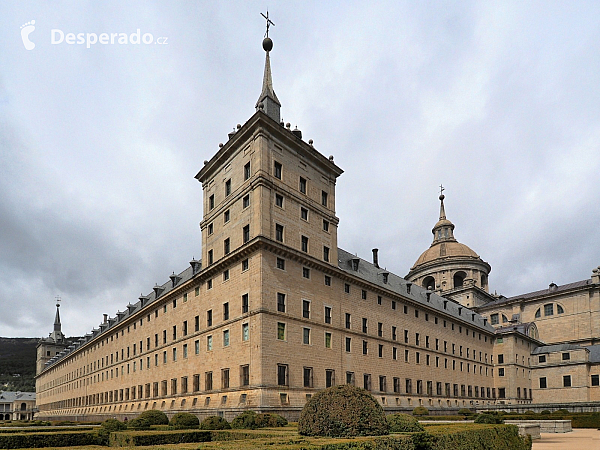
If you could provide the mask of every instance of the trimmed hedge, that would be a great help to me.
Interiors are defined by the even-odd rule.
[[[176,414],[171,418],[169,426],[176,429],[189,429],[198,428],[200,424],[198,417],[193,414],[184,412],[181,412]]]
[[[179,431],[130,431],[111,433],[109,446],[114,447],[149,446],[157,445],[219,441],[223,441],[266,438],[271,437],[266,434],[223,431],[193,430],[183,430]]]
[[[418,406],[420,407],[415,407],[412,412],[413,415],[416,416],[422,416],[429,415],[429,411],[426,407]]]
[[[461,427],[443,426],[436,426],[431,428],[432,433],[425,433],[432,437],[429,446],[419,447],[425,450],[474,450],[478,449],[493,450],[531,450],[531,438],[528,436],[524,438],[518,435],[518,428],[514,425],[469,425]],[[430,428],[426,426],[426,431]]]
[[[169,420],[167,416],[164,412],[157,410],[146,410],[139,415],[138,418],[142,418],[148,420],[150,425],[169,425]]]
[[[283,417],[277,414],[271,413],[263,413],[257,414],[256,412],[249,410],[242,413],[235,417],[231,423],[231,428],[236,429],[254,429],[270,427],[282,427],[287,425],[288,421]]]
[[[298,431],[300,435],[317,436],[344,437],[382,435],[388,434],[388,425],[382,408],[372,395],[365,390],[351,385],[337,385],[318,392],[306,403],[300,415],[298,426]]]
[[[57,447],[85,446],[98,444],[98,436],[94,433],[87,431],[81,431],[77,432],[72,432],[36,433],[28,432],[17,434],[8,433],[0,435],[0,448],[5,449],[30,448]]]
[[[420,424],[416,418],[408,414],[397,413],[385,416],[389,426],[389,432],[420,432],[424,431],[424,427]]]
[[[202,421],[200,425],[200,429],[205,430],[216,430],[231,429],[231,426],[227,420],[222,417],[218,416],[209,416]]]
[[[474,423],[481,424],[503,424],[504,422],[501,416],[496,414],[487,414],[483,413],[478,415],[477,416],[474,421]]]

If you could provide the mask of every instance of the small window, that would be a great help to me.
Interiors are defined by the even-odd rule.
[[[345,351],[349,353],[350,351],[351,353],[351,339],[350,337],[346,337],[345,340]]]
[[[325,323],[330,324],[331,324],[332,309],[329,307],[325,306],[325,310],[324,319]]]
[[[323,248],[323,258],[325,262],[329,262],[329,257],[330,251],[329,247],[325,246]]]
[[[250,204],[250,198],[249,194],[243,197],[243,208],[247,208]]]
[[[229,320],[229,304],[230,303],[226,302],[224,303],[223,304],[223,319],[224,321]]]
[[[229,279],[229,271],[228,269],[223,272],[223,281],[228,281]]]
[[[246,243],[250,240],[250,227],[251,226],[247,225],[243,227],[243,242]]]
[[[213,223],[210,223],[207,228],[208,232],[208,235],[212,235],[214,231],[214,228]]]
[[[498,371],[498,376],[503,377],[505,376],[505,369],[503,368],[499,368]]]
[[[303,318],[309,319],[310,317],[310,301],[307,300],[303,300],[302,303]]]
[[[282,258],[277,257],[276,266],[278,269],[285,270],[285,260]]]
[[[284,323],[278,322],[277,327],[277,339],[280,340],[285,340],[286,338],[286,324]]]
[[[562,306],[558,304],[556,305],[557,309],[557,314],[563,314],[564,312],[564,310]]]
[[[303,278],[310,279],[310,269],[306,267],[303,267],[302,272]]]
[[[331,286],[331,277],[326,275],[324,277],[324,284],[327,286]]]
[[[544,305],[544,315],[547,316],[552,316],[554,313],[554,305],[552,304],[548,304]]]
[[[212,310],[208,310],[207,313],[207,327],[211,327],[212,325],[213,320],[212,317]]]
[[[228,223],[230,220],[230,210],[226,210],[224,213],[224,223]]]
[[[329,221],[328,221],[324,219],[323,220],[323,230],[327,232],[329,231]]]
[[[563,378],[563,386],[566,387],[571,387],[571,375],[564,375]]]
[[[215,201],[214,194],[212,194],[209,198],[209,210],[210,210],[214,209],[215,205]]]
[[[361,298],[364,300],[368,299],[367,298],[367,292],[366,290],[362,290],[361,293]]]
[[[224,347],[228,347],[230,342],[229,335],[230,337],[229,330],[224,330],[223,333],[223,345]]]
[[[539,363],[545,363],[546,361],[546,355],[540,355],[539,358]]]
[[[281,293],[277,293],[277,310],[280,312],[285,312],[286,308],[285,301],[285,294]]]
[[[300,212],[301,212],[300,216],[302,220],[308,221],[308,209],[301,207]]]
[[[345,293],[350,293],[350,284],[346,283],[345,282],[344,289]]]
[[[242,323],[242,340],[244,341],[248,341],[249,339],[249,325],[248,323],[244,323],[243,325]]]
[[[274,176],[279,179],[283,178],[282,177],[282,164],[278,162],[275,162],[274,165]]]
[[[310,345],[310,328],[303,328],[303,344],[308,345]]]
[[[328,193],[324,191],[322,191],[322,204],[323,206],[327,206],[328,202]]]
[[[242,313],[247,313],[249,310],[249,296],[248,294],[244,294],[241,299],[242,301]]]
[[[490,317],[490,323],[493,325],[499,324],[499,314],[495,313],[497,314],[492,314]]]
[[[225,182],[225,195],[226,197],[230,195],[231,193],[231,179],[230,179]]]
[[[563,361],[567,361],[570,360],[570,354],[568,353],[562,353],[562,359]]]
[[[540,389],[544,389],[547,388],[547,381],[546,377],[540,377],[539,380],[539,385]]]
[[[282,242],[283,242],[284,230],[284,229],[283,225],[277,224],[276,225],[276,233],[275,237],[277,241]]]
[[[302,236],[301,239],[301,250],[304,252],[308,252],[308,237],[304,236]]]
[[[345,327],[346,329],[350,329],[351,327],[351,314],[349,313],[345,313]]]
[[[364,340],[363,339],[362,350],[363,355],[367,355],[368,353],[368,342]]]
[[[249,162],[245,164],[244,169],[244,180],[248,180],[250,177],[251,173],[251,169],[250,162]]]
[[[327,348],[331,348],[331,339],[332,335],[330,332],[326,332],[325,335],[325,347]]]
[[[307,182],[303,177],[300,177],[299,182],[299,189],[301,193],[306,194],[306,190]]]
[[[283,208],[283,203],[284,199],[282,195],[278,194],[276,194],[275,197],[275,203],[277,207]]]
[[[242,271],[245,271],[249,269],[249,259],[246,259],[242,260]]]
[[[213,263],[213,251],[212,249],[208,251],[208,263],[209,265]]]
[[[600,375],[596,375],[591,375],[591,386],[600,386]]]
[[[229,254],[231,250],[230,247],[230,239],[228,238],[224,240],[224,253],[225,255]]]
[[[207,351],[212,351],[213,345],[212,336],[207,336]]]
[[[535,318],[541,318],[541,310],[542,309],[538,308],[535,314]]]

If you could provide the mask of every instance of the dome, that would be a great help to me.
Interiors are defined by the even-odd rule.
[[[421,254],[411,269],[411,271],[415,270],[417,267],[439,259],[440,260],[448,258],[454,259],[458,257],[464,257],[468,258],[479,259],[479,255],[466,245],[455,241],[448,241],[444,242],[440,242],[434,243],[431,247]]]

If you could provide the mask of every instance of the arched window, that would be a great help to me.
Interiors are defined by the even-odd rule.
[[[542,309],[538,308],[535,314],[535,318],[541,318],[541,310]]]
[[[481,285],[483,289],[487,288],[487,284],[488,284],[487,280],[487,276],[485,274],[481,274]]]
[[[466,273],[461,271],[456,273],[455,273],[453,278],[454,288],[462,287],[463,285],[464,280],[466,277]]]
[[[26,410],[26,403],[21,403],[21,409],[22,411]]]
[[[508,318],[503,314],[502,315],[502,321],[503,323],[507,323],[508,322]]]
[[[558,304],[556,305],[557,307],[557,314],[563,314],[564,312],[564,310],[562,306]]]
[[[426,289],[433,290],[435,289],[435,279],[431,276],[427,276],[423,281],[423,282],[422,286]]]

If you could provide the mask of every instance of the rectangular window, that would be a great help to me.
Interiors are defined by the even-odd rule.
[[[505,375],[505,369],[503,368],[498,368],[498,376],[500,377],[504,377]]]
[[[498,364],[503,364],[504,362],[504,355],[502,354],[500,354],[497,356]]]
[[[224,253],[225,255],[229,254],[231,250],[230,249],[230,239],[228,238],[224,240]]]
[[[212,325],[212,310],[208,310],[207,313],[207,327],[211,327]]]
[[[331,338],[332,334],[330,332],[326,332],[325,335],[325,347],[327,348],[331,348]]]
[[[548,304],[544,305],[544,315],[547,316],[551,316],[555,313],[554,312],[553,304]]]
[[[213,340],[212,336],[207,336],[207,351],[212,351],[213,347]]]
[[[539,358],[539,363],[545,363],[546,361],[546,355],[540,355]]]
[[[177,348],[173,348],[172,351],[173,361],[177,361]]]
[[[228,281],[230,276],[230,274],[229,269],[226,269],[223,273],[223,281]]]
[[[251,226],[247,225],[243,227],[243,242],[246,243],[250,240],[250,227]]]
[[[277,339],[280,340],[285,340],[286,338],[286,324],[284,323],[278,322],[277,327]]]
[[[344,289],[345,293],[350,293],[350,284],[346,283],[345,282]]]
[[[300,215],[301,219],[308,221],[308,209],[301,207],[300,210],[301,214]]]
[[[183,346],[183,358],[187,358],[188,356],[188,346],[189,345],[185,344]]]
[[[362,343],[362,349],[363,355],[367,355],[368,353],[368,342],[365,340],[363,340]]]
[[[335,385],[335,371],[331,369],[326,369],[326,388],[330,387],[334,385]]]
[[[200,352],[200,344],[199,340],[196,340],[195,343],[195,353],[197,356]]]
[[[548,388],[547,387],[547,381],[546,377],[540,377],[539,380],[539,385],[540,389]]]
[[[247,259],[242,260],[242,272],[248,270],[249,268],[249,259],[245,258]]]
[[[241,366],[240,367],[240,385],[243,386],[248,386],[249,384],[249,365],[243,365]]]
[[[284,197],[282,195],[278,194],[276,194],[275,197],[275,205],[278,207],[283,208]]]
[[[393,360],[397,360],[397,348],[395,347],[393,347],[393,353],[392,351]]]
[[[228,302],[227,302],[223,304],[223,320],[225,321],[229,319],[229,306]]]
[[[382,392],[386,392],[387,390],[386,376],[379,376],[379,391]]]
[[[364,300],[368,299],[367,298],[367,292],[366,290],[362,290],[361,293],[361,298]]]
[[[245,208],[249,207],[250,203],[250,198],[249,194],[243,197],[243,208]]]
[[[362,318],[362,331],[363,333],[367,333],[367,318]]]
[[[348,372],[350,371],[346,372],[346,384],[354,386],[355,384],[355,376],[354,372]]]
[[[328,221],[324,219],[323,220],[323,231],[324,231],[328,232],[329,230],[329,221]]]
[[[249,296],[248,294],[244,294],[241,299],[242,301],[242,312],[243,314],[248,312],[249,310]]]
[[[310,318],[310,301],[306,300],[303,300],[302,303],[303,318]]]
[[[274,176],[279,179],[283,178],[282,177],[282,164],[278,162],[275,161],[274,164]]]
[[[178,379],[174,378],[172,379],[171,380],[171,395],[173,395],[177,394],[177,380]],[[140,397],[141,399],[141,394]]]
[[[377,298],[377,303],[378,305],[382,305],[382,296],[378,295]]]
[[[308,345],[310,345],[310,328],[303,328],[303,344]]]
[[[215,201],[214,194],[209,197],[209,210],[210,210],[214,209],[215,205]]]
[[[248,180],[250,178],[251,170],[250,162],[249,162],[245,164],[244,169],[244,180]]]
[[[303,370],[303,386],[306,388],[312,388],[313,386],[313,368],[311,367],[304,367]]]
[[[282,258],[277,257],[276,264],[276,266],[278,269],[285,270],[285,260]]]
[[[276,235],[275,237],[277,241],[282,242],[283,242],[284,230],[284,229],[283,225],[277,224],[276,225]]]
[[[287,386],[289,385],[288,376],[288,365],[286,364],[278,364],[277,367],[277,375],[278,385],[283,386]]]
[[[350,337],[346,337],[345,340],[345,351],[347,352],[351,352],[351,339]]]
[[[328,193],[324,191],[322,191],[322,205],[327,207],[328,201]]]
[[[206,372],[205,375],[205,390],[209,391],[213,389],[213,376],[212,372]]]
[[[363,377],[363,388],[366,390],[370,391],[371,389],[371,374],[364,374]]]
[[[383,345],[381,344],[379,344],[378,349],[378,355],[381,359],[383,356]]]
[[[306,194],[307,180],[301,177],[299,179],[299,189],[301,193]]]
[[[350,329],[351,327],[351,314],[349,313],[345,313],[345,327],[346,329]]]
[[[324,319],[326,324],[331,324],[331,307],[327,307],[326,305],[325,310]]]
[[[231,179],[230,179],[225,182],[225,195],[226,197],[230,195],[231,193]]]
[[[177,327],[175,325],[171,328],[173,328],[172,333],[172,339],[175,340],[177,339]],[[135,353],[135,343],[134,345],[134,355]]]
[[[210,223],[207,228],[208,230],[208,234],[209,236],[213,234],[214,230],[214,228],[213,223]]]
[[[562,359],[563,361],[567,361],[570,360],[570,354],[568,353],[562,353]]]
[[[600,375],[596,375],[591,375],[591,386],[600,386]]]
[[[223,345],[224,347],[228,347],[230,342],[230,334],[229,330],[224,330],[223,333]]]
[[[212,249],[208,251],[208,263],[209,265],[213,263],[213,251]]]
[[[331,286],[331,277],[326,275],[324,277],[324,284],[327,286]]]
[[[224,213],[224,223],[228,223],[230,220],[230,210],[226,210]]]
[[[329,247],[325,246],[323,248],[323,258],[325,262],[329,262],[330,255],[330,251]]]
[[[194,374],[193,377],[193,390],[194,392],[198,392],[200,389],[200,375],[198,374]]]
[[[221,388],[224,389],[228,389],[229,387],[229,369],[227,368],[221,370],[221,376],[222,374],[221,381]]]
[[[571,387],[571,375],[564,375],[563,378],[563,386],[566,387]]]
[[[301,250],[304,252],[308,252],[308,237],[304,236],[302,236],[301,239]]]
[[[280,312],[285,312],[286,310],[285,299],[286,295],[282,293],[277,293],[277,311]]]
[[[243,325],[242,323],[242,340],[244,341],[248,341],[249,339],[249,325],[248,323],[244,323]]]
[[[309,279],[310,277],[310,269],[305,267],[303,267],[303,272],[302,270],[303,276],[303,277]]]
[[[378,337],[382,337],[383,335],[383,323],[379,322],[378,325]]]

